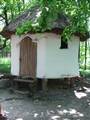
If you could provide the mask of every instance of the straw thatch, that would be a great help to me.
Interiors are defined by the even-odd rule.
[[[14,34],[16,32],[16,28],[24,23],[29,20],[32,21],[33,21],[33,23],[37,20],[38,16],[38,14],[40,11],[39,7],[35,6],[37,7],[33,7],[31,10],[31,8],[20,15],[14,20],[9,23],[9,25],[4,27],[0,34],[7,38],[10,38],[12,34]],[[58,28],[59,31],[64,29],[66,26],[70,24],[70,22],[68,18],[69,17],[64,16],[66,15],[60,14],[59,14],[57,19],[53,21],[53,22],[50,27],[51,27],[51,30],[55,30],[56,29],[57,30]],[[88,37],[87,33],[86,35],[84,35],[79,33],[75,33],[76,35],[80,37],[82,41],[87,39]],[[30,32],[32,32],[31,30]]]

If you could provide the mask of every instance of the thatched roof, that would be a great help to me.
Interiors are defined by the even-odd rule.
[[[38,15],[40,11],[39,7],[33,7],[31,10],[31,8],[20,15],[14,20],[10,22],[8,26],[5,26],[0,34],[7,38],[10,38],[12,34],[14,34],[16,32],[16,28],[24,23],[29,20],[35,22],[37,20],[38,16]],[[56,31],[54,32],[59,31],[60,34],[60,30],[61,32],[66,26],[70,24],[70,22],[68,18],[69,17],[67,17],[63,14],[59,14],[57,19],[53,21],[52,25],[51,26],[51,31]],[[75,33],[76,35],[82,37],[80,38],[84,38],[81,40],[85,40],[89,37],[87,35],[83,35],[79,33]],[[32,32],[31,30],[30,32]]]

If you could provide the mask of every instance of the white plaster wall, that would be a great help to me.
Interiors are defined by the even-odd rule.
[[[35,36],[37,39],[37,77],[40,78],[61,78],[67,76],[78,76],[79,74],[79,69],[78,58],[79,42],[79,38],[74,36],[73,35],[71,39],[68,43],[68,49],[60,49],[61,40],[60,39],[60,35],[58,35],[50,33],[45,33],[43,34],[36,34]]]
[[[46,57],[46,40],[43,38],[42,38],[38,40],[37,49],[37,70],[36,74],[37,72],[37,77],[40,78],[45,78],[45,71],[46,73],[45,69]]]
[[[19,36],[15,35],[12,35],[11,38],[11,74],[14,75],[19,75],[20,65],[19,61],[20,59],[20,44],[21,40],[22,40],[26,37],[28,36],[29,37],[34,40],[33,41],[33,42],[37,42],[35,40],[35,38],[36,40],[35,35],[31,34],[33,35],[28,34],[26,35]]]
[[[46,71],[45,73],[45,77],[48,78],[61,78],[67,76],[77,76],[79,75],[79,71],[78,56],[79,45],[79,41],[78,37],[74,37],[74,36],[70,39],[72,40],[68,42],[68,49],[60,49],[60,45],[61,43],[60,36],[58,35],[53,34],[49,35],[46,36],[48,36],[46,42],[46,56],[45,71]]]
[[[37,42],[38,43],[37,46],[37,64],[38,62],[37,67],[37,71],[36,69],[37,73],[37,76],[42,77],[40,78],[44,77],[45,71],[44,67],[45,69],[45,55],[46,57],[45,52],[45,40],[43,40],[43,35],[39,34],[28,34],[26,35],[19,36],[15,35],[12,35],[11,38],[11,74],[14,75],[19,75],[20,65],[19,61],[20,57],[20,44],[21,40],[23,40],[26,36],[27,38],[27,36],[31,38],[33,42]]]
[[[67,49],[59,49],[60,47],[60,35],[58,35],[50,33],[43,33],[41,34],[30,34],[19,37],[20,36],[13,35],[11,39],[11,73],[14,75],[19,75],[19,70],[20,64],[19,66],[20,49],[20,42],[24,37],[28,36],[34,41],[32,42],[37,42],[37,73],[36,71],[37,75],[35,75],[39,78],[58,78],[66,76],[75,76],[79,75],[78,55],[79,44],[79,40],[78,37],[75,37],[73,36],[71,41],[69,41],[69,48]]]
[[[17,36],[12,36],[11,39],[11,74],[14,75],[19,75],[19,57],[20,51],[20,47],[18,43],[19,43],[19,37]]]

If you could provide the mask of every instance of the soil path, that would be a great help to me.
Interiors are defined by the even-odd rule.
[[[33,97],[35,98],[24,96],[26,95],[13,94],[9,93],[7,88],[6,90],[0,90],[0,100],[2,104],[4,107],[5,112],[11,120],[90,120],[90,89],[88,88],[87,87],[85,92],[78,92],[72,89],[60,90],[62,89],[55,90],[51,90],[46,94],[44,94],[40,92]]]

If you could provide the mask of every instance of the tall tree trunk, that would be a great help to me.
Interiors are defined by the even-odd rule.
[[[84,68],[86,71],[87,67],[87,41],[85,41],[85,64]]]
[[[5,23],[7,27],[8,25],[8,20],[7,9],[5,5],[4,9],[3,13],[4,11],[4,17],[5,15],[4,19],[5,17]]]
[[[79,62],[80,63],[80,46],[80,42],[79,44],[78,55],[78,64]],[[80,68],[80,66],[81,65],[79,63],[79,66]]]
[[[5,21],[6,26],[8,26],[8,18],[7,11],[7,7],[5,6],[3,11],[4,15]],[[7,41],[5,39],[3,45],[0,45],[0,50],[4,49],[6,47],[6,43]]]
[[[22,0],[23,4],[25,4],[25,0]]]
[[[25,0],[22,0],[23,5],[23,9],[25,9]]]
[[[11,10],[11,21],[14,17],[14,13],[12,7]]]

